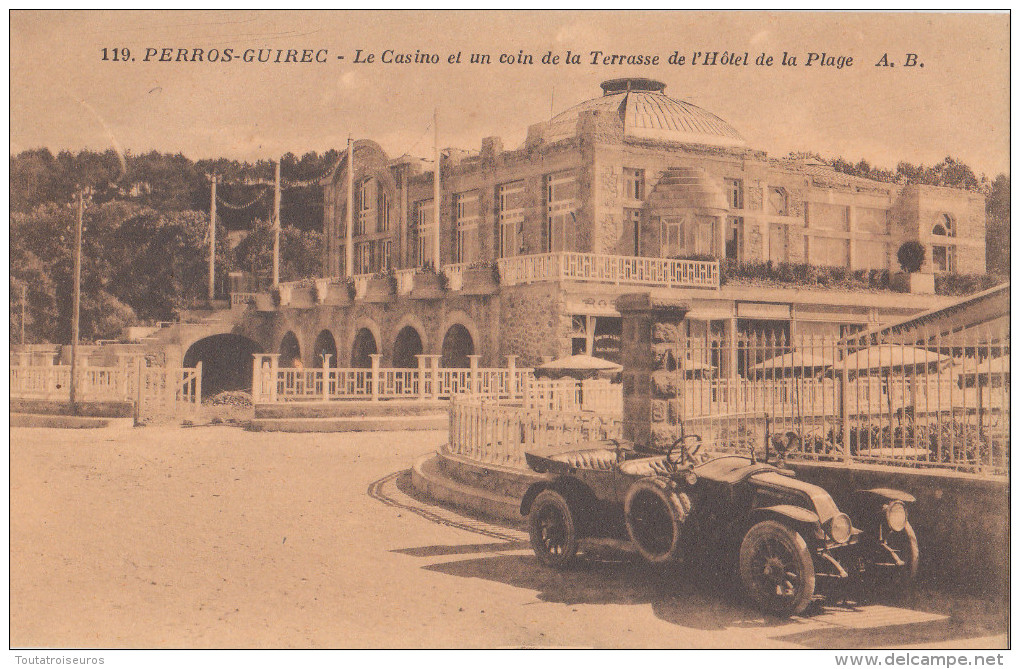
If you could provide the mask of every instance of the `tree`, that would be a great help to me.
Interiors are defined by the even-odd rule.
[[[919,271],[923,265],[925,259],[926,253],[924,245],[917,241],[909,241],[902,244],[899,248],[897,254],[897,258],[900,265],[904,272],[913,273]]]
[[[281,231],[280,248],[280,281],[289,281],[316,276],[321,273],[321,260],[323,236],[315,231],[300,230],[292,227],[283,227]],[[235,248],[235,266],[240,270],[249,272],[265,281],[271,280],[272,268],[273,228],[267,221],[257,221],[254,228]]]
[[[1010,270],[1010,176],[1001,173],[993,181],[986,198],[986,262],[989,273],[1008,275]]]

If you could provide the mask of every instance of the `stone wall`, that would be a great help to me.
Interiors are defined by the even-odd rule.
[[[543,357],[554,359],[570,354],[571,319],[565,308],[563,291],[557,282],[542,283],[502,288],[499,301],[499,350],[501,355],[514,354],[518,356],[518,366],[531,367],[542,362]]]

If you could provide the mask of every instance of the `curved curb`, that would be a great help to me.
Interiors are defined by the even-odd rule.
[[[441,463],[456,466],[457,462],[445,460],[441,453],[432,453],[421,457],[413,463],[411,474],[412,485],[417,492],[432,499],[458,506],[479,514],[504,521],[514,526],[523,526],[524,520],[520,513],[520,499],[466,484],[444,474]]]
[[[343,418],[256,418],[249,421],[245,426],[248,431],[307,433],[324,432],[402,431],[429,430],[439,431],[448,429],[448,417],[444,414],[435,416],[426,415],[418,416],[355,416]]]

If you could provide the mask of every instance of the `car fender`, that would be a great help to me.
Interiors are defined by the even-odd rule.
[[[803,535],[806,540],[823,539],[824,535],[818,515],[814,511],[793,505],[781,504],[772,506],[755,509],[752,515],[752,523],[756,524],[765,520],[776,520],[794,528]]]
[[[871,489],[859,489],[854,493],[859,497],[866,498],[871,498],[878,501],[882,505],[890,501],[901,501],[908,504],[916,501],[915,497],[903,491],[889,488],[873,488]]]
[[[532,484],[528,489],[522,499],[520,510],[522,516],[527,516],[530,512],[531,506],[538,494],[547,489],[551,489],[560,493],[577,511],[587,507],[596,499],[594,493],[582,483],[576,479],[569,477],[559,477],[550,481],[542,481]]]

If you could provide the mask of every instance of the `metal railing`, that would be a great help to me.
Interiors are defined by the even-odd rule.
[[[551,280],[565,280],[646,286],[719,288],[719,262],[628,256],[619,256],[571,252],[561,252],[511,257],[499,260],[500,281],[504,286]]]
[[[996,474],[1006,473],[1009,461],[1009,331],[1004,328],[965,331],[946,337],[921,331],[898,339],[858,341],[829,338],[745,336],[734,341],[685,339],[676,348],[684,352],[674,372],[660,372],[658,385],[676,404],[678,420],[720,448],[745,448],[752,443],[761,444],[766,414],[773,433],[794,432],[801,438],[792,457],[924,467],[935,467]]]

